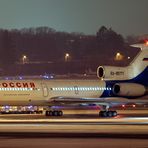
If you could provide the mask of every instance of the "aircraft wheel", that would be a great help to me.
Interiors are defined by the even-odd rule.
[[[58,113],[59,116],[62,116],[63,114],[62,110],[61,112],[60,110]]]
[[[53,116],[53,112],[52,111],[48,111],[48,116]]]
[[[49,116],[49,112],[51,111],[46,111],[45,114],[47,116]]]
[[[58,116],[58,111],[54,111],[52,112],[53,116]]]
[[[108,111],[107,114],[108,117],[113,117],[113,112],[112,111]]]
[[[107,111],[103,111],[103,117],[108,117],[108,112]]]
[[[117,111],[113,111],[113,117],[117,116]]]
[[[107,111],[100,111],[99,116],[102,117],[107,117]]]

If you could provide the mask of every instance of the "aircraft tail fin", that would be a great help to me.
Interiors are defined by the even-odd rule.
[[[145,82],[148,86],[148,41],[144,44],[135,44],[130,46],[135,47],[136,47],[141,49],[137,56],[134,59],[131,63],[130,62],[129,69],[131,69],[132,70],[131,75],[130,77],[136,81],[140,83],[145,84]],[[129,73],[130,75],[130,70]]]

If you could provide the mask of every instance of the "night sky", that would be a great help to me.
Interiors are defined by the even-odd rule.
[[[82,32],[86,34],[95,34],[98,29],[103,25],[107,27],[110,27],[117,32],[125,36],[130,35],[139,35],[148,34],[148,0],[0,0],[0,28],[7,29],[12,29],[16,28],[17,29],[33,27],[46,26],[56,29],[57,31],[76,32]]]

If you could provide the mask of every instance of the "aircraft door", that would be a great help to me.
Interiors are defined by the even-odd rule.
[[[78,86],[74,86],[74,90],[76,95],[80,94],[79,93]]]
[[[49,94],[47,85],[45,83],[41,83],[42,87],[43,95],[45,97],[49,96],[47,95]]]

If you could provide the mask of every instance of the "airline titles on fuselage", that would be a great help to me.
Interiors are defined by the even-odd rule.
[[[35,88],[35,83],[33,82],[2,82],[1,84],[0,82],[0,86],[6,88]]]

